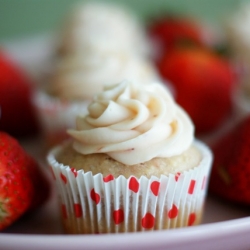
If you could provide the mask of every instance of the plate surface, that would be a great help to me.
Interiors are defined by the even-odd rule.
[[[6,230],[0,233],[0,250],[17,249],[21,250],[34,249],[47,249],[51,250],[56,249],[64,250],[97,249],[141,249],[145,250],[150,249],[158,250],[163,249],[179,250],[186,249],[203,249],[250,250],[250,213],[248,209],[228,204],[209,196],[205,205],[205,211],[203,221],[201,225],[192,227],[151,232],[119,234],[101,235],[64,235],[61,226],[57,206],[56,192],[53,190],[51,197],[47,203],[38,211],[30,215],[25,216]],[[5,47],[16,61],[20,63],[32,74],[39,76],[46,71],[46,66],[51,59],[51,53],[53,50],[53,41],[47,37],[38,37],[11,44],[6,44]],[[39,147],[41,144],[38,137],[24,143],[24,145],[30,153],[36,156],[41,155]],[[46,53],[41,53],[41,51],[46,51]],[[43,167],[46,167],[43,161]]]
[[[0,250],[17,249],[21,250],[34,249],[51,249],[70,250],[91,249],[125,249],[136,249],[140,250],[153,249],[157,250],[164,249],[178,250],[187,249],[193,250],[197,249],[217,250],[221,249],[234,250],[249,250],[250,246],[250,221],[249,212],[245,209],[233,206],[219,201],[212,197],[208,197],[205,208],[205,213],[202,225],[192,227],[151,232],[103,235],[64,235],[61,226],[57,206],[56,192],[53,192],[50,200],[38,211],[31,215],[25,217],[0,234]]]

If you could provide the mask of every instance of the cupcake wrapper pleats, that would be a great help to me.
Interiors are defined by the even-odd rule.
[[[59,143],[68,138],[66,131],[70,128],[75,128],[75,117],[78,115],[85,115],[87,112],[87,107],[89,103],[88,101],[77,102],[63,101],[58,98],[49,95],[42,91],[38,91],[34,97],[34,105],[37,111],[38,116],[45,139],[48,145],[53,146]]]
[[[209,149],[205,145],[200,142],[196,141],[195,144],[203,152],[203,158],[200,165],[190,170],[175,174],[163,175],[159,178],[153,176],[149,179],[144,176],[137,178],[133,176],[126,178],[122,176],[115,178],[111,174],[107,176],[100,174],[94,175],[90,172],[79,171],[75,171],[73,167],[65,166],[56,162],[54,157],[60,149],[60,146],[51,151],[48,157],[48,161],[51,167],[58,192],[63,224],[66,232],[74,234],[81,233],[89,233],[91,234],[104,233],[130,232],[166,229],[196,225],[200,223],[206,194],[212,159],[212,155]]]

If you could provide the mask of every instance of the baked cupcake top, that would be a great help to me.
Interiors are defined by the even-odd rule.
[[[126,51],[143,55],[148,54],[149,48],[144,29],[140,22],[132,12],[122,6],[109,3],[93,2],[89,3],[79,4],[73,8],[65,22],[60,40],[60,50],[62,54],[67,53],[86,51]]]
[[[105,153],[110,157],[117,161],[127,165],[132,165],[148,161],[156,157],[170,157],[181,154],[189,148],[193,142],[194,138],[194,127],[192,122],[184,110],[176,104],[168,89],[157,83],[146,85],[139,84],[132,81],[125,80],[117,84],[105,88],[105,91],[95,96],[93,101],[88,108],[88,115],[83,117],[79,116],[76,119],[76,129],[71,129],[67,132],[74,138],[73,147],[78,153],[83,154]]]
[[[105,85],[112,85],[125,79],[129,76],[134,82],[141,82],[144,84],[148,84],[159,80],[159,76],[151,62],[144,58],[126,53],[108,53],[110,52],[102,53],[86,53],[74,54],[68,55],[60,59],[49,84],[48,85],[48,90],[51,95],[56,96],[62,99],[73,100],[91,100],[94,95],[102,91]]]

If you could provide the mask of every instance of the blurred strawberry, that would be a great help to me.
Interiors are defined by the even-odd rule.
[[[38,123],[35,114],[31,99],[32,97],[32,87],[31,80],[19,66],[12,62],[4,52],[0,50],[0,112],[1,110],[0,119],[0,129],[9,133],[14,136],[23,136],[32,135],[38,132]]]
[[[37,162],[29,155],[25,151],[20,145],[18,141],[6,133],[4,132],[0,132],[0,206],[0,231],[4,229],[13,223],[25,213],[33,211],[38,208],[48,199],[50,192],[50,186],[47,178],[40,168]]]
[[[156,49],[159,57],[163,52],[168,51],[172,49],[177,46],[186,46],[188,45],[203,46],[207,47],[210,42],[209,40],[213,39],[213,35],[208,29],[207,27],[201,25],[196,21],[184,17],[172,16],[167,15],[154,20],[152,20],[148,27],[148,34],[150,39],[152,40],[154,49]]]
[[[236,80],[234,70],[231,64],[223,58],[212,52],[206,49],[198,48],[178,48],[170,52],[165,54],[159,62],[158,67],[162,77],[168,80],[173,84],[176,100],[189,114],[195,124],[197,133],[206,133],[211,132],[220,126],[230,114],[232,110],[232,103],[231,96]]]
[[[212,193],[226,200],[247,205],[250,205],[250,115],[241,121],[211,146],[214,156],[214,160],[210,179],[209,190]]]

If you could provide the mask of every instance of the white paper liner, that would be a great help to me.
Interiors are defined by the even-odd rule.
[[[75,124],[76,116],[79,115],[85,115],[87,112],[87,108],[89,103],[88,101],[76,102],[70,102],[62,101],[58,98],[50,96],[43,91],[37,91],[34,96],[33,100],[42,129],[46,138],[54,137],[50,139],[55,143],[52,144],[58,143],[68,137],[66,130],[69,128],[74,128]]]
[[[66,233],[78,234],[87,233],[93,234],[100,233],[130,232],[163,229],[190,226],[199,224],[202,216],[203,208],[207,190],[207,186],[212,162],[212,154],[210,150],[206,145],[199,141],[195,141],[195,145],[203,153],[203,158],[199,165],[193,169],[175,174],[163,175],[159,178],[153,176],[149,179],[144,176],[138,179],[132,176],[127,179],[123,175],[113,179],[111,175],[109,181],[105,181],[108,177],[98,174],[94,175],[90,172],[84,172],[83,170],[75,171],[68,166],[64,166],[56,161],[54,156],[61,150],[62,146],[55,147],[48,155],[47,160],[51,167],[57,188],[62,211],[62,219]]]

